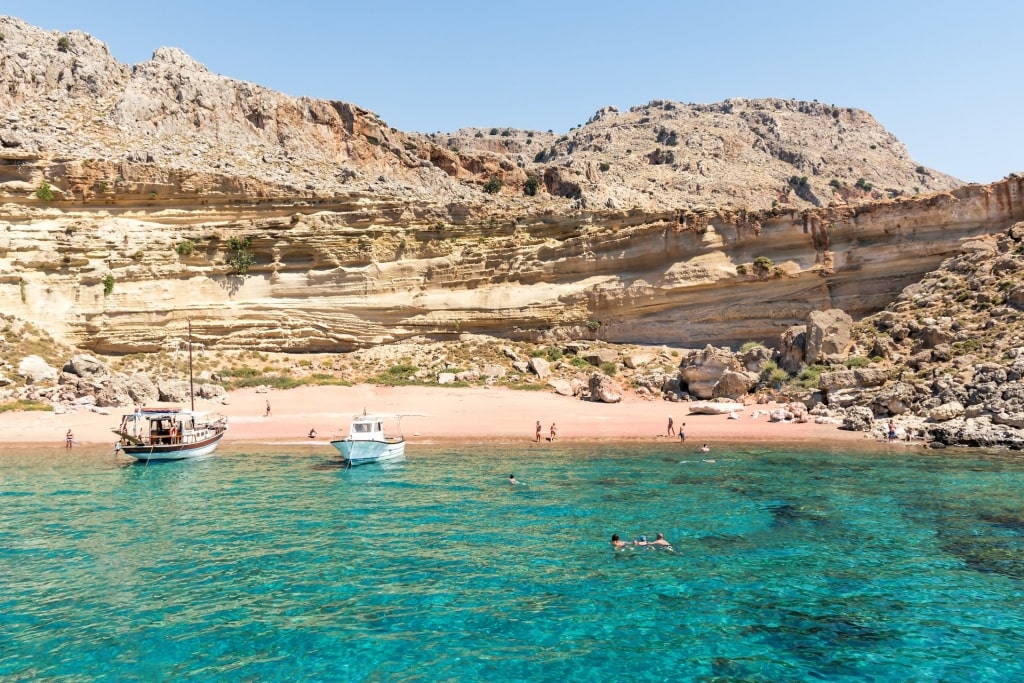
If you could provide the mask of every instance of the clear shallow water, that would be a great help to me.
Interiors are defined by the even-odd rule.
[[[329,451],[297,447],[222,453],[202,461],[117,467],[109,457],[72,456],[68,461],[5,453],[0,464],[0,680],[615,681],[1010,681],[1024,678],[1024,459],[992,454],[945,455],[898,449],[881,453],[718,446],[708,457],[662,446],[411,447],[408,461],[392,468],[336,469]],[[609,550],[611,532],[630,539],[660,531],[673,541],[677,553]],[[527,485],[515,489],[506,483],[511,471]]]

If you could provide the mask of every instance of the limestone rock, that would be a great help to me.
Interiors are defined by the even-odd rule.
[[[852,431],[870,431],[874,421],[874,416],[871,410],[865,407],[859,406],[855,406],[847,409],[840,429]]]
[[[825,311],[812,311],[808,317],[805,347],[805,361],[810,365],[833,358],[842,359],[850,342],[853,321],[850,315],[839,309],[832,309]]]
[[[18,375],[25,379],[26,383],[33,384],[44,382],[50,382],[58,380],[58,370],[49,365],[43,358],[35,355],[30,355],[23,358],[18,366]]]
[[[223,398],[227,393],[224,387],[217,384],[207,383],[203,383],[196,386],[195,394],[199,398],[212,400]]]
[[[112,376],[108,375],[95,393],[95,405],[105,407],[113,407],[131,404],[132,400],[128,390],[128,386],[124,375]]]
[[[126,379],[126,389],[131,400],[134,404],[143,406],[159,400],[160,392],[156,385],[149,376],[139,374],[133,374]]]
[[[717,383],[713,387],[712,398],[720,398],[737,399],[749,393],[759,382],[759,375],[753,372],[728,370],[723,372]]]
[[[613,379],[602,373],[597,372],[590,374],[589,383],[589,389],[591,400],[607,403],[617,403],[621,401],[623,397],[623,393],[621,388]]]
[[[634,353],[626,356],[623,361],[624,365],[628,368],[633,369],[638,369],[648,364],[654,360],[656,356],[652,353]]]
[[[569,381],[561,379],[548,379],[548,385],[552,387],[556,394],[564,396],[573,396],[575,393],[572,385]]]
[[[506,376],[507,372],[506,368],[495,364],[485,364],[481,369],[482,376],[493,378],[502,378]]]
[[[533,356],[528,362],[528,369],[536,375],[539,379],[544,380],[551,376],[551,369],[548,361],[538,356]]]
[[[841,389],[847,389],[858,386],[856,374],[851,370],[822,372],[819,378],[819,388],[826,392],[835,391]]]
[[[858,368],[853,371],[858,386],[863,387],[879,387],[884,385],[888,380],[888,376],[884,369],[869,367]]]
[[[111,375],[109,368],[101,361],[93,356],[85,354],[77,354],[63,368],[64,372],[69,372],[83,378],[102,378]]]
[[[163,380],[158,382],[159,401],[163,402],[184,404],[191,399],[189,382],[186,380]]]
[[[743,368],[749,372],[755,373],[759,375],[768,361],[772,360],[773,353],[771,349],[763,345],[758,345],[752,347],[742,354],[741,363]]]
[[[963,416],[965,409],[961,403],[954,401],[945,403],[930,410],[928,415],[931,420],[938,422],[943,422],[958,418]]]
[[[730,352],[707,345],[702,351],[691,355],[683,361],[680,367],[680,379],[687,387],[688,392],[699,399],[709,399],[714,397],[715,386],[720,380],[725,372],[736,369],[736,362]]]
[[[618,358],[617,352],[613,349],[605,347],[594,349],[589,349],[577,354],[593,366],[599,367],[607,363],[615,363]]]
[[[726,415],[733,412],[741,412],[745,410],[744,404],[733,402],[700,402],[691,404],[688,411],[692,414],[721,415]]]
[[[790,374],[795,374],[801,371],[805,364],[805,348],[807,336],[807,325],[795,325],[790,327],[780,336],[778,366]]]

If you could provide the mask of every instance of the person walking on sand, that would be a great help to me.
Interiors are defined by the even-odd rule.
[[[679,439],[681,443],[685,441],[686,436],[685,435],[685,427],[686,423],[685,422],[681,424],[678,433]]]
[[[558,435],[558,431],[555,423],[552,423],[549,433],[549,441],[554,441]]]
[[[540,443],[542,432],[542,426],[539,420],[536,423],[536,428],[535,441]]]
[[[270,417],[271,415],[271,406],[269,400],[266,401],[265,417]]]
[[[668,416],[667,431],[666,435],[671,436],[675,435],[674,421],[672,416]]]
[[[74,437],[73,433],[71,429],[69,429],[66,434],[66,448],[72,448],[74,441]]]

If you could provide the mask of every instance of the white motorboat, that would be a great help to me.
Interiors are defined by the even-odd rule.
[[[346,465],[351,466],[398,460],[404,458],[405,448],[405,440],[401,433],[400,424],[402,415],[392,414],[369,414],[365,413],[353,417],[348,434],[345,438],[331,441],[331,445],[337,449]],[[396,433],[387,434],[385,430],[385,424],[397,421]]]

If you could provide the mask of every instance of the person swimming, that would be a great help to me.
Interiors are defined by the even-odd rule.
[[[671,544],[667,541],[662,533],[657,533],[655,540],[651,542],[651,545],[659,549],[663,549],[674,553],[674,549]]]
[[[610,543],[614,550],[622,550],[627,547],[627,543],[621,540],[619,534],[613,532]]]
[[[510,474],[508,480],[510,485],[518,485],[521,483],[515,478],[514,474]]]

